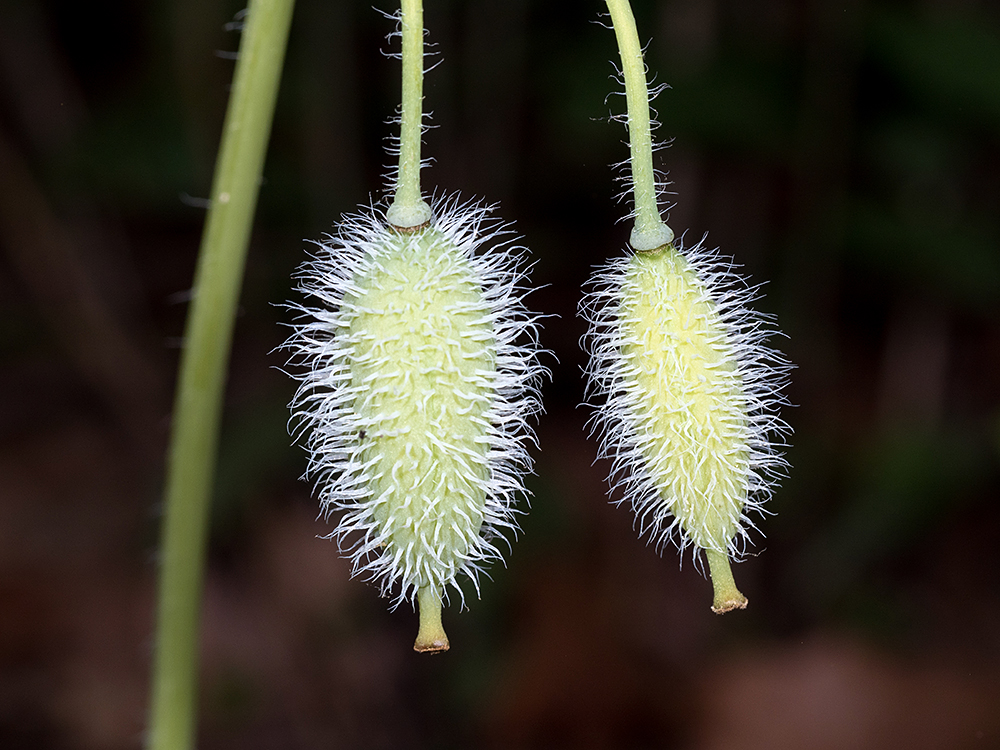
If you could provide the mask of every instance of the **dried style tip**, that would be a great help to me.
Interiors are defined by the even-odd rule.
[[[728,560],[742,555],[752,523],[749,512],[761,512],[786,464],[779,451],[790,428],[777,416],[789,367],[782,355],[764,343],[772,330],[767,317],[748,308],[757,292],[714,254],[699,245],[687,251],[668,245],[652,252],[634,254],[612,261],[592,279],[592,290],[583,301],[582,312],[591,325],[584,343],[591,356],[588,372],[588,398],[596,410],[592,423],[603,435],[602,455],[614,460],[610,480],[624,483],[624,501],[634,509],[640,531],[661,548],[671,539],[682,550],[689,545],[706,551],[716,593],[714,612],[746,607],[746,598],[735,588]]]
[[[352,561],[353,572],[377,581],[384,596],[392,592],[395,607],[403,600],[420,602],[420,633],[414,648],[419,651],[446,651],[449,643],[441,625],[440,608],[450,586],[464,599],[456,581],[460,573],[469,577],[478,591],[478,576],[487,562],[502,558],[496,541],[516,529],[514,504],[532,464],[525,445],[534,439],[528,421],[541,411],[536,387],[546,370],[538,363],[537,320],[523,305],[524,250],[511,245],[509,230],[490,219],[489,208],[452,199],[437,201],[428,227],[399,233],[374,211],[346,218],[299,273],[300,287],[313,306],[295,306],[304,315],[287,344],[293,362],[306,368],[291,408],[310,455],[307,476],[314,480],[325,514],[340,513],[334,537]]]
[[[441,603],[440,594],[429,587],[418,590],[419,626],[418,634],[413,647],[415,651],[422,653],[442,653],[450,649],[450,643],[444,630],[441,615]]]

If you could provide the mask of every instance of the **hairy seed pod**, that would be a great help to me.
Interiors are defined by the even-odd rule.
[[[541,411],[536,387],[545,370],[538,362],[536,319],[522,304],[523,254],[510,245],[506,228],[489,223],[489,208],[452,199],[435,203],[430,224],[412,231],[399,231],[374,212],[347,218],[300,272],[300,288],[317,306],[298,308],[305,316],[286,345],[306,368],[291,409],[308,436],[308,476],[314,480],[325,513],[340,512],[334,536],[353,562],[353,571],[377,581],[383,595],[392,593],[395,604],[418,599],[422,625],[415,649],[434,651],[449,647],[440,622],[440,602],[450,588],[462,595],[455,579],[462,573],[477,587],[482,565],[501,556],[496,544],[505,532],[516,530],[514,504],[532,464],[525,445],[534,438],[527,420]]]
[[[753,524],[747,513],[760,510],[786,465],[779,451],[789,428],[776,414],[789,365],[779,353],[764,344],[770,332],[767,317],[747,307],[757,292],[712,253],[699,246],[685,252],[669,243],[651,252],[636,253],[617,259],[599,271],[581,308],[591,327],[585,342],[590,352],[588,396],[596,398],[595,424],[603,434],[602,454],[613,459],[612,480],[621,479],[625,487],[623,498],[634,510],[641,533],[662,547],[668,540],[706,552],[716,590],[714,609],[719,612],[747,605],[733,583],[728,560],[741,554]]]

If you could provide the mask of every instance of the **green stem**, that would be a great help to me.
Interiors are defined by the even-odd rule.
[[[450,647],[448,638],[443,628],[441,613],[442,607],[440,591],[431,585],[419,589],[417,593],[419,616],[419,630],[414,646],[414,650],[420,652],[440,652],[447,651]]]
[[[736,609],[746,609],[748,602],[747,598],[737,589],[732,573],[730,562],[727,554],[712,550],[706,550],[714,592],[713,612],[720,614]]]
[[[431,208],[422,198],[420,186],[423,82],[423,17],[422,0],[401,0],[402,63],[402,93],[398,174],[394,200],[387,213],[388,222],[399,229],[413,229],[427,223],[431,217]]]
[[[626,92],[632,176],[635,208],[635,222],[629,243],[638,251],[649,251],[670,243],[674,236],[672,231],[661,219],[658,208],[652,156],[652,146],[648,94],[643,56],[632,11],[628,0],[606,0],[612,20],[620,53]]]
[[[288,35],[294,0],[250,0],[211,193],[211,203],[202,240],[181,360],[168,461],[161,553],[156,642],[153,671],[150,728],[147,740],[149,750],[186,750],[192,746],[195,728],[199,619],[211,489],[213,484],[224,384],[240,286]]]

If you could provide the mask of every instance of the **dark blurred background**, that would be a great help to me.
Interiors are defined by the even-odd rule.
[[[656,81],[672,85],[655,103],[671,146],[656,157],[674,183],[670,224],[690,242],[705,234],[766,288],[759,308],[777,316],[794,370],[785,417],[794,427],[790,476],[773,499],[751,557],[734,571],[751,607],[720,618],[710,612],[711,587],[690,564],[636,540],[630,515],[607,504],[604,464],[585,435],[577,302],[590,268],[622,250],[627,234],[610,165],[626,157],[623,127],[606,119],[625,105],[612,91],[613,33],[595,23],[604,4],[481,0],[427,0],[425,21],[442,61],[425,82],[435,126],[426,136],[425,187],[498,201],[537,258],[531,306],[549,315],[542,341],[558,358],[545,398],[531,508],[512,553],[466,612],[445,611],[453,651],[434,659],[410,651],[417,619],[406,606],[391,614],[373,587],[350,580],[303,481],[304,457],[285,432],[292,381],[279,371],[293,268],[339,215],[382,194],[388,117],[398,102],[398,62],[382,56],[392,24],[366,3],[298,0],[246,275],[228,390],[204,607],[200,747],[206,750],[285,748],[1000,748],[1000,565],[996,549],[1000,517],[1000,6],[983,0],[895,2],[807,0],[634,0]],[[146,707],[163,462],[180,337],[239,32],[225,28],[241,9],[240,0],[5,0],[0,7],[0,748],[85,750],[140,747]]]

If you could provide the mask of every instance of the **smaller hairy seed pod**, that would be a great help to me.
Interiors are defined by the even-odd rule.
[[[624,481],[623,501],[633,508],[640,530],[661,548],[668,540],[706,552],[716,593],[713,609],[719,613],[747,605],[733,581],[728,558],[741,556],[753,523],[747,513],[761,510],[786,465],[779,451],[790,428],[776,415],[790,365],[764,342],[771,332],[767,317],[748,308],[757,292],[716,255],[699,245],[685,252],[678,243],[613,260],[591,280],[592,290],[580,306],[591,327],[584,343],[591,355],[588,376],[588,399],[596,398],[594,424],[603,433],[602,456],[613,459],[610,481]]]
[[[441,626],[440,609],[449,587],[463,597],[456,578],[464,573],[478,590],[478,577],[485,563],[501,557],[496,541],[516,529],[514,504],[532,464],[525,445],[534,439],[528,421],[541,410],[536,386],[546,370],[538,363],[537,318],[524,308],[520,284],[525,276],[522,249],[509,245],[509,231],[490,219],[490,208],[453,199],[434,202],[430,224],[407,231],[396,230],[376,210],[346,218],[299,273],[300,287],[316,307],[296,307],[304,316],[287,343],[294,361],[306,367],[291,409],[306,437],[309,460],[307,476],[314,480],[325,514],[340,513],[334,536],[353,563],[353,572],[377,581],[383,595],[420,604],[420,630],[415,647],[419,651],[445,651],[449,644]]]

